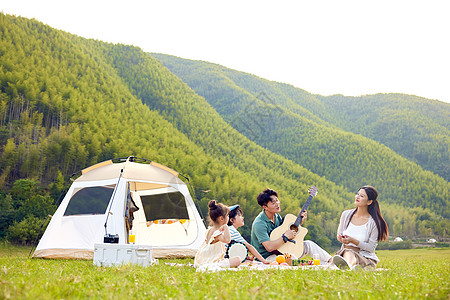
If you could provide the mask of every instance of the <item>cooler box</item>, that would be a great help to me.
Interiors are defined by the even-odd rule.
[[[135,264],[147,267],[150,265],[159,262],[155,259],[152,259],[152,246],[148,245],[122,244],[94,244],[94,256],[93,261],[94,265],[99,266],[117,266],[125,264]]]

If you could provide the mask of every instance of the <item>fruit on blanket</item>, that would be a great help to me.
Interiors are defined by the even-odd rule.
[[[272,261],[270,265],[278,265],[278,262],[277,261],[273,261],[273,263]]]
[[[284,262],[279,265],[283,266],[290,266],[285,262]]]
[[[285,261],[285,257],[282,255],[278,255],[276,258],[276,262],[279,264],[284,263]]]

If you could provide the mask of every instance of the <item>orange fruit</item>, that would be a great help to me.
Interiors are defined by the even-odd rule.
[[[279,255],[276,257],[276,261],[280,264],[285,262],[285,259],[283,255]]]

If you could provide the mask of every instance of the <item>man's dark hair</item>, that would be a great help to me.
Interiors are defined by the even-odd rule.
[[[278,197],[278,193],[275,191],[271,189],[266,189],[258,195],[257,199],[258,203],[261,207],[265,205],[272,200],[271,197],[271,196],[276,195],[274,196]]]

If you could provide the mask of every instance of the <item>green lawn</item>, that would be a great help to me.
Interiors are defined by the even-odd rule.
[[[450,249],[421,249],[386,251],[376,251],[382,262],[377,267],[387,269],[383,271],[279,270],[251,271],[247,270],[234,272],[228,271],[213,273],[196,272],[194,268],[170,266],[165,262],[189,263],[193,260],[159,260],[159,264],[146,268],[133,265],[107,268],[94,266],[90,261],[28,259],[29,248],[11,246],[7,244],[0,244],[0,299],[37,299],[109,298],[156,299],[164,298],[183,299],[215,298],[224,299],[271,299],[275,298],[326,299],[449,299],[450,265]]]

